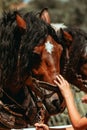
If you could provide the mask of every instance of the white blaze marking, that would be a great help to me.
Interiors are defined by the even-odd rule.
[[[53,50],[53,46],[48,40],[45,44],[45,48],[47,51],[48,52],[51,54]]]
[[[51,25],[54,29],[56,32],[60,30],[61,27],[63,29],[66,28],[68,27],[62,23],[57,24],[59,23],[52,23]]]

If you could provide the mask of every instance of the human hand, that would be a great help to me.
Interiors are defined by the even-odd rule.
[[[49,127],[45,124],[41,123],[43,124],[37,123],[35,123],[36,130],[49,130]]]
[[[83,103],[87,103],[87,94],[83,96],[81,100],[82,100]]]
[[[69,83],[60,75],[58,75],[57,77],[56,75],[56,80],[54,80],[54,82],[59,88],[64,98],[66,98],[72,95],[72,94]]]

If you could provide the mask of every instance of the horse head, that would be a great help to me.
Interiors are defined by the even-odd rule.
[[[70,83],[74,85],[81,90],[85,92],[87,92],[87,33],[80,29],[75,27],[67,27],[67,28],[62,30],[61,35],[63,36],[62,39],[63,37],[63,42],[64,46],[69,47],[67,49],[67,53],[62,56],[64,57],[64,55],[66,55],[66,58],[65,59],[67,59],[67,60],[64,67],[61,68],[61,73],[65,75],[64,76]],[[68,33],[72,38],[72,39],[71,41],[69,36],[68,38],[68,40],[65,33]],[[62,59],[63,63],[66,61],[64,59],[64,58]],[[68,54],[68,58],[67,58],[67,54]],[[65,71],[64,69],[65,67]],[[68,43],[68,46],[67,45]]]
[[[29,41],[26,51],[29,45],[29,63],[30,73],[30,77],[27,78],[26,83],[42,100],[50,115],[53,115],[63,111],[65,107],[63,100],[63,98],[60,92],[56,86],[55,87],[54,81],[56,77],[56,75],[60,73],[60,60],[63,49],[61,45],[59,44],[58,43],[58,39],[55,31],[46,20],[46,17],[41,15],[41,17],[35,16],[35,15],[31,17],[28,13],[27,15],[29,20],[28,20],[30,28],[30,32],[28,37]],[[27,17],[24,18],[27,19]],[[51,108],[50,110],[48,109]]]
[[[87,33],[83,31],[83,30],[76,27],[65,26],[64,24],[60,24],[54,23],[56,24],[51,23],[50,17],[49,13],[47,9],[44,9],[42,10],[40,15],[43,14],[44,14],[44,18],[46,16],[48,17],[47,22],[49,22],[53,28],[54,28],[59,39],[59,43],[62,45],[63,49],[60,61],[60,74],[62,74],[70,83],[74,85],[81,90],[85,92],[87,92]]]

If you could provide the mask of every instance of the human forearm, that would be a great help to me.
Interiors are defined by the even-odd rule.
[[[56,80],[54,81],[56,84],[56,86],[57,84],[60,89],[63,96],[65,100],[69,115],[73,126],[75,127],[75,125],[79,122],[77,121],[81,118],[76,108],[73,97],[72,91],[71,91],[69,83],[60,75],[58,75],[57,77],[56,75]]]
[[[49,130],[66,130],[66,128],[59,129],[58,127],[58,129],[56,128],[57,129],[53,128],[49,128]]]
[[[65,96],[65,100],[68,111],[70,119],[74,128],[75,128],[79,127],[76,125],[79,125],[79,120],[80,122],[81,117],[76,107],[73,96],[71,92],[71,90],[68,94],[68,95]]]
[[[72,92],[70,88],[70,86],[68,82],[60,75],[58,75],[57,77],[56,75],[56,80],[54,80],[55,83],[59,88],[65,100],[69,115],[69,116],[71,120],[71,122],[75,130],[83,130],[87,129],[87,118],[85,117],[81,118],[81,117],[75,105],[75,104]],[[86,98],[87,97],[84,97],[85,99],[82,100],[86,101]]]
[[[73,127],[69,127],[67,128],[57,128],[59,129],[55,128],[57,129],[53,128],[49,128],[49,130],[74,130],[74,128]]]
[[[83,130],[87,129],[87,118],[85,117],[81,117],[75,105],[74,101],[73,96],[68,96],[70,97],[66,99],[65,98],[67,107],[69,115],[69,116],[71,120],[73,128],[76,130]]]

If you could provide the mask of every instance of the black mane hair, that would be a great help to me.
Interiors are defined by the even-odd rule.
[[[16,67],[17,59],[17,53],[20,43],[21,38],[21,34],[19,28],[17,26],[16,21],[15,12],[10,13],[12,12],[5,13],[4,11],[3,17],[0,20],[0,83],[4,83],[12,74],[13,72],[14,74],[14,68]]]
[[[46,37],[49,33],[57,42],[58,40],[58,38],[53,28],[49,25],[39,18],[32,12],[27,13],[22,15],[23,18],[26,22],[27,26],[26,30],[21,30],[18,26],[16,22],[16,17],[15,17],[18,12],[19,15],[19,12],[13,11],[15,12],[10,13],[12,12],[5,13],[1,19],[0,20],[0,84],[6,84],[6,81],[10,80],[8,81],[14,80],[14,77],[17,76],[21,76],[22,78],[28,74],[29,76],[30,69],[32,64],[31,61],[32,52],[35,46],[36,46],[42,42]]]

